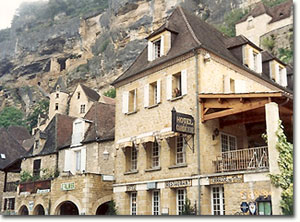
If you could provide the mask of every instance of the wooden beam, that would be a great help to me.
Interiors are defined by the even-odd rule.
[[[267,103],[268,103],[268,100],[263,100],[261,101],[255,102],[251,102],[247,104],[243,104],[229,109],[216,112],[204,115],[203,119],[204,121],[218,118],[235,114],[252,110],[262,107]]]
[[[227,126],[239,124],[243,124],[254,123],[264,122],[265,120],[265,115],[263,114],[259,114],[261,115],[250,115],[246,117],[244,117],[234,120],[223,120],[222,122],[223,126]]]
[[[260,93],[233,93],[227,94],[222,93],[212,94],[199,94],[199,98],[203,99],[207,98],[209,99],[218,98],[216,99],[221,98],[225,99],[228,98],[259,98],[278,97],[285,97],[292,98],[292,95],[282,92],[262,92]]]

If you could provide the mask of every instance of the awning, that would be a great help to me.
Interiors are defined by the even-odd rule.
[[[138,138],[136,141],[137,144],[145,143],[150,142],[155,142],[155,136],[145,136],[147,137]]]
[[[128,147],[133,147],[133,142],[131,141],[128,141],[124,142],[117,144],[117,149],[122,148],[122,149]]]

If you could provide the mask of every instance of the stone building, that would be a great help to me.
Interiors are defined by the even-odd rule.
[[[120,215],[177,215],[182,213],[187,197],[200,215],[227,215],[240,214],[241,204],[257,203],[256,214],[280,214],[279,201],[281,192],[271,184],[268,174],[278,172],[277,160],[279,155],[275,148],[277,123],[280,118],[287,129],[289,139],[292,140],[293,95],[287,88],[286,67],[281,63],[274,66],[274,74],[280,77],[280,81],[269,79],[270,73],[264,73],[260,48],[243,36],[227,38],[213,27],[178,6],[163,25],[147,37],[148,45],[129,68],[111,84],[116,87],[115,164],[115,182],[113,186],[114,198]],[[269,137],[267,143],[260,137],[265,131]]]
[[[257,3],[253,9],[238,22],[237,22],[235,26],[236,30],[236,35],[243,35],[245,36],[256,45],[261,46],[261,37],[275,30],[283,29],[286,27],[293,28],[293,0],[288,0],[276,6],[270,7],[270,8],[265,5],[261,2]]]

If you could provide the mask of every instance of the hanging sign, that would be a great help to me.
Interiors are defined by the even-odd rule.
[[[175,108],[173,108],[172,111],[172,131],[186,134],[194,134],[194,120],[193,116],[187,114],[176,112]]]
[[[249,204],[249,211],[251,215],[255,215],[256,211],[256,203],[254,202],[249,202],[248,206]]]
[[[240,206],[241,207],[241,211],[244,213],[247,213],[249,209],[249,204],[248,206],[247,202],[242,202]]]

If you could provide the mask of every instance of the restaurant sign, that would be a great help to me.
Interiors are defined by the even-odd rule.
[[[209,180],[211,185],[216,184],[222,184],[239,183],[243,183],[244,181],[243,175],[241,174],[237,175],[231,175],[223,176],[211,177]]]
[[[75,188],[75,183],[74,182],[70,182],[68,183],[62,183],[61,186],[61,190],[65,191],[74,190]]]
[[[187,114],[176,112],[175,108],[173,108],[172,111],[172,131],[186,134],[194,134],[194,120],[193,116]]]
[[[165,187],[168,188],[178,188],[183,187],[192,186],[192,180],[177,180],[175,181],[169,181],[165,182]]]

